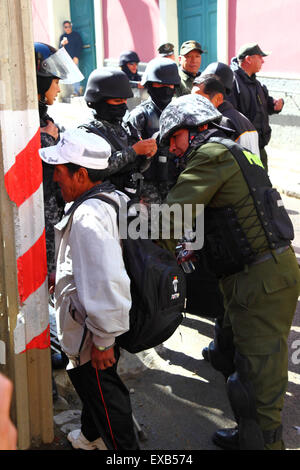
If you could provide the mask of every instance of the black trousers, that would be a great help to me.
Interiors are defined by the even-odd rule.
[[[103,371],[99,369],[98,376],[105,404],[104,406],[99,388],[96,369],[92,367],[91,362],[67,371],[71,381],[82,402],[83,406],[81,418],[81,431],[87,440],[92,441],[101,437],[109,450],[135,450],[139,449],[134,430],[129,392],[121,380],[117,372],[117,364],[119,357],[119,351],[115,347],[115,355],[117,362],[111,367]]]

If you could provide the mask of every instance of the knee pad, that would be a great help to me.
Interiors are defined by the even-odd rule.
[[[215,324],[215,328],[214,341],[211,342],[208,347],[208,355],[209,361],[214,368],[219,371],[223,373],[226,378],[235,371],[235,367],[233,359],[234,357],[234,349],[232,332],[230,328],[222,328],[218,319]]]
[[[229,400],[233,411],[238,423],[239,431],[239,435],[240,449],[261,450],[264,448],[264,440],[262,431],[257,422],[256,403],[254,389],[248,378],[249,366],[248,359],[236,352],[235,355],[235,359],[236,371],[227,379],[227,391]]]

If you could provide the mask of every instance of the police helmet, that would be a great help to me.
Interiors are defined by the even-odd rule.
[[[218,77],[225,88],[228,95],[231,92],[233,84],[233,72],[229,66],[224,63],[220,62],[214,62],[210,64],[209,64],[201,74],[201,78],[205,75],[212,74],[216,75]]]
[[[127,64],[128,63],[134,62],[135,63],[139,63],[140,61],[139,57],[136,52],[132,51],[126,51],[121,54],[119,60],[119,66],[123,66]]]
[[[34,43],[35,56],[36,70],[37,76],[46,77],[59,78],[61,78],[54,75],[53,75],[52,71],[49,71],[47,67],[47,62],[46,62],[49,57],[57,52],[57,49],[47,44],[38,42]]]
[[[35,42],[34,45],[35,55],[36,71],[38,82],[38,87],[41,82],[44,89],[46,82],[51,84],[52,79],[59,78],[64,84],[70,84],[80,82],[84,77],[77,66],[75,64],[70,56],[64,48],[57,49],[45,43]]]
[[[87,82],[84,98],[89,107],[94,107],[93,105],[106,99],[117,98],[121,98],[125,99],[133,97],[133,95],[127,75],[122,71],[118,69],[110,67],[95,69],[90,75]]]
[[[181,128],[187,128],[189,129],[198,127],[213,121],[218,123],[221,119],[222,115],[212,104],[208,99],[202,96],[194,94],[182,96],[173,100],[163,111],[160,118],[160,140],[165,141],[177,130]]]
[[[173,60],[165,58],[155,58],[148,63],[142,78],[141,84],[144,85],[153,82],[164,84],[179,85],[181,81],[178,71],[178,68],[176,64]]]

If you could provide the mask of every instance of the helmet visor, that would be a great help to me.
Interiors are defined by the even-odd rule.
[[[57,52],[53,54],[43,61],[42,66],[43,71],[61,79],[62,83],[67,84],[71,84],[79,82],[85,78],[79,69],[65,49],[66,48],[60,48]]]

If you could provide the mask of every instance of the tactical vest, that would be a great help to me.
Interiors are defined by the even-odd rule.
[[[217,137],[209,138],[208,143],[218,143],[224,145],[231,153],[241,169],[244,178],[248,186],[254,205],[258,221],[267,241],[264,252],[275,250],[289,245],[294,237],[293,225],[285,209],[279,192],[274,188],[263,166],[259,157],[245,150],[237,144],[230,140]],[[238,219],[236,210],[234,206],[215,208],[206,206],[204,216],[205,238],[203,251],[206,266],[220,278],[243,270],[245,266],[257,261],[259,254],[254,252],[248,239]]]
[[[152,138],[153,134],[155,134],[159,129],[159,118],[160,120],[161,111],[155,104],[151,99],[150,99],[140,104],[142,111],[144,114],[146,121],[146,125],[142,132],[142,137],[146,139],[147,138]]]
[[[116,188],[120,190],[125,192],[130,198],[138,197],[142,186],[143,176],[140,172],[137,163],[133,162],[126,165],[116,173],[108,176],[109,181],[116,186]],[[109,129],[100,129],[92,124],[80,126],[88,129],[92,132],[100,136],[106,140],[109,144],[112,152],[119,151],[128,147],[127,136],[125,140],[120,136],[119,138],[112,133],[109,132]],[[124,137],[126,133],[124,129]]]
[[[152,158],[151,164],[149,168],[143,174],[145,181],[159,182],[163,182],[168,180],[168,151],[164,151],[159,145],[157,154]],[[159,131],[159,121],[161,113],[160,109],[157,107],[153,101],[150,99],[141,104],[145,118],[145,127],[142,132],[143,139],[152,138],[153,135]]]

